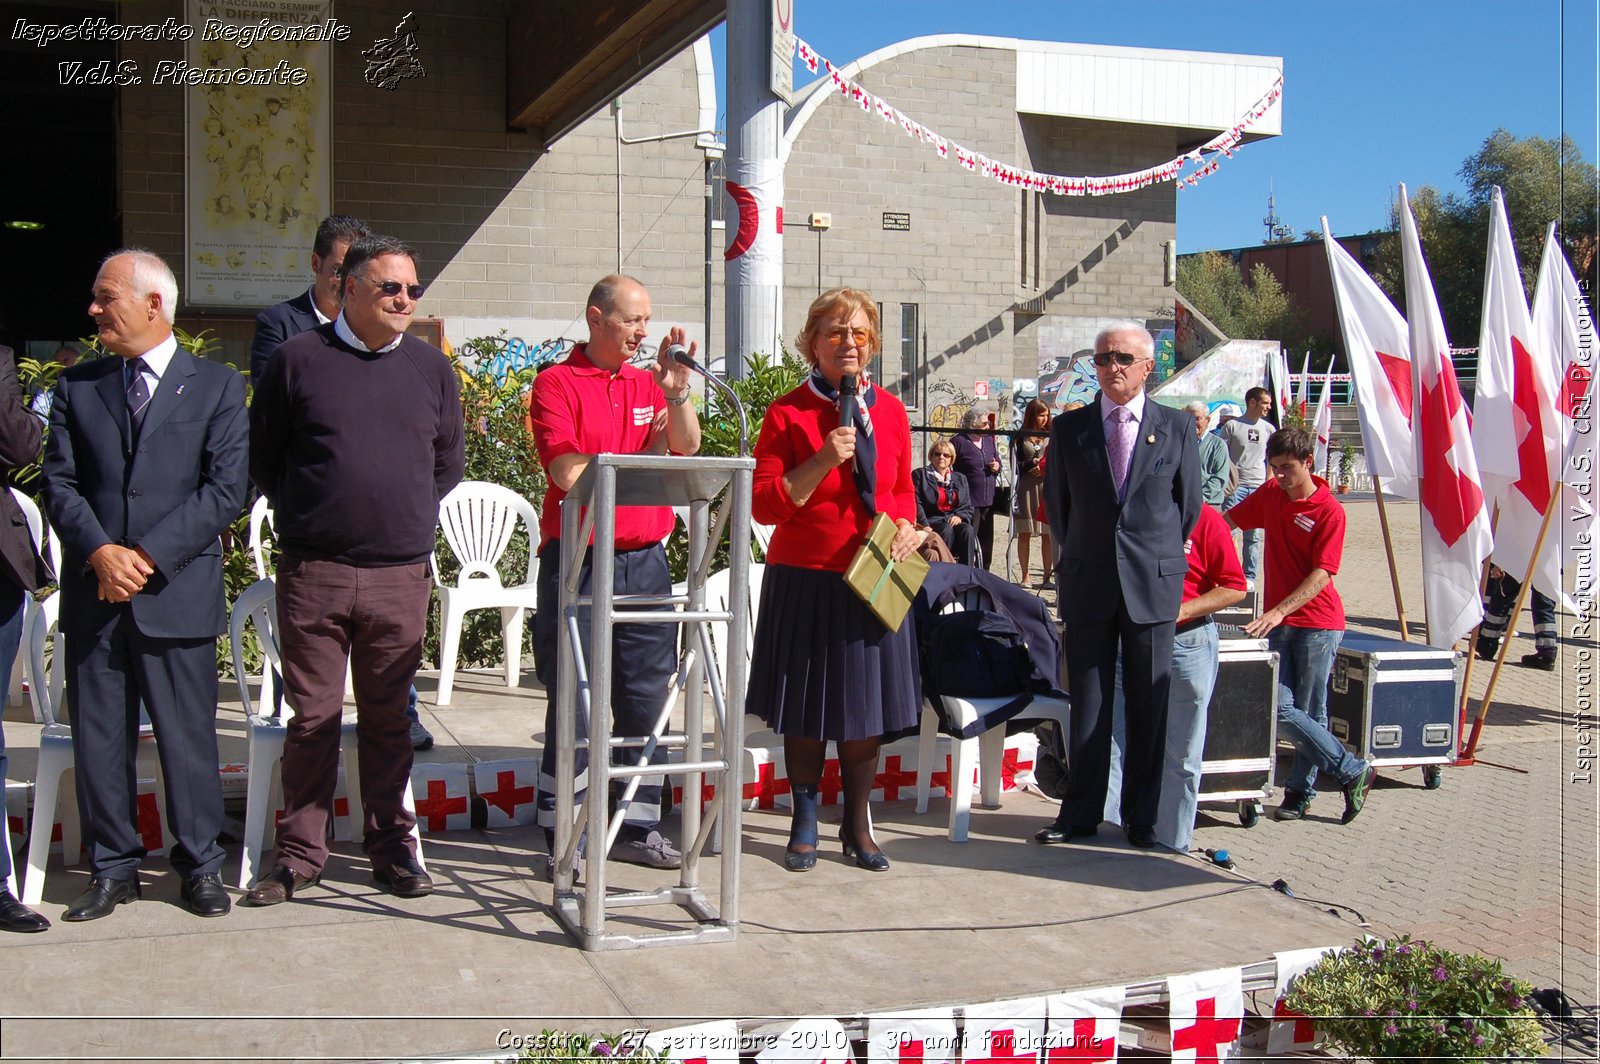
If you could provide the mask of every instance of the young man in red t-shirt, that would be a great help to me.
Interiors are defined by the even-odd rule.
[[[1269,647],[1279,653],[1278,720],[1281,734],[1295,743],[1296,755],[1276,817],[1281,820],[1302,819],[1315,793],[1314,786],[1319,771],[1337,777],[1346,796],[1342,823],[1348,824],[1361,811],[1375,774],[1371,765],[1351,755],[1327,729],[1327,690],[1334,658],[1345,627],[1343,604],[1331,581],[1340,564],[1347,518],[1324,480],[1313,473],[1314,439],[1305,429],[1287,428],[1273,432],[1266,445],[1271,480],[1226,512],[1229,525],[1241,529],[1266,529],[1264,601],[1276,603],[1245,628],[1252,636],[1268,638]]]

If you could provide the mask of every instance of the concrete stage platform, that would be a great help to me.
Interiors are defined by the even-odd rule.
[[[424,850],[438,890],[417,902],[392,899],[371,883],[357,846],[338,843],[323,884],[288,904],[201,921],[179,906],[178,884],[162,858],[146,861],[143,899],[91,924],[59,923],[61,909],[86,886],[87,873],[52,862],[42,909],[56,924],[45,935],[4,937],[0,1059],[107,1060],[389,1060],[485,1051],[548,1027],[599,1032],[725,1017],[854,1016],[887,1009],[982,1002],[1267,961],[1275,951],[1348,942],[1359,932],[1354,924],[1193,858],[1135,850],[1109,825],[1094,843],[1044,848],[1023,841],[1052,816],[1055,804],[1028,793],[1010,793],[999,810],[974,810],[970,843],[946,842],[944,800],[919,817],[908,800],[877,806],[878,835],[895,866],[886,874],[870,874],[844,861],[835,842],[810,875],[787,874],[778,863],[788,830],[785,811],[745,814],[741,932],[735,943],[587,954],[572,946],[550,914],[551,886],[543,880],[542,834],[530,828],[429,836]],[[676,874],[611,864],[612,889],[652,888],[675,882]],[[666,906],[624,911],[617,922],[679,921],[682,910]],[[837,832],[838,807],[824,811],[823,840]],[[704,874],[714,899],[715,861]],[[224,878],[237,875],[235,846]]]

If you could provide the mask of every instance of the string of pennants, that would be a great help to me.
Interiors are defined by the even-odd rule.
[[[1178,188],[1191,187],[1218,170],[1219,156],[1231,158],[1248,130],[1279,102],[1283,89],[1282,76],[1227,130],[1198,147],[1158,165],[1129,173],[1101,176],[1069,176],[1038,172],[998,162],[941,136],[845,76],[829,60],[816,53],[804,40],[796,38],[796,52],[811,74],[823,70],[837,91],[869,113],[876,113],[885,123],[898,124],[906,134],[931,147],[941,158],[952,159],[964,168],[1005,185],[1065,196],[1103,196],[1135,191],[1158,183],[1176,182]]]

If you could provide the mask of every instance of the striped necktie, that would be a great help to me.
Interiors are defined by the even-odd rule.
[[[151,396],[151,390],[144,374],[145,364],[143,358],[134,358],[127,363],[128,377],[125,390],[126,404],[130,427],[134,436],[138,436]]]

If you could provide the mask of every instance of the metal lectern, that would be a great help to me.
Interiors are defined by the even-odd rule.
[[[557,743],[554,908],[564,930],[585,950],[607,950],[734,940],[737,933],[742,782],[738,779],[744,738],[753,459],[599,454],[562,501],[558,641],[557,734],[545,740]],[[678,885],[653,891],[607,894],[606,859],[641,777],[662,774],[667,767],[684,778],[682,865]],[[659,504],[688,509],[689,572],[686,593],[665,596],[613,594],[616,507]],[[682,624],[681,657],[650,736],[612,737],[611,679],[614,667],[611,635],[614,624]],[[688,911],[696,926],[651,933],[606,931],[606,915],[611,909],[671,903]],[[716,543],[725,529],[730,533],[730,600],[726,611],[706,610],[705,587]],[[700,884],[701,859],[713,830],[720,830],[720,899],[714,906]],[[586,797],[576,816],[575,756],[579,749],[590,751]],[[712,649],[711,623],[727,623],[724,678]],[[610,749],[642,746],[643,756],[638,766],[612,766]],[[580,564],[593,533],[590,594],[579,595]],[[590,660],[585,663],[580,636],[580,609],[590,607]],[[703,694],[708,677],[714,705],[713,736],[707,744]],[[615,816],[610,813],[608,797],[612,779],[629,780]],[[667,731],[680,691],[684,697],[683,731]],[[716,791],[707,816],[702,815],[703,778],[710,776]],[[581,838],[588,837],[581,890],[574,873]],[[578,708],[587,710],[587,737],[577,736]],[[681,760],[668,766],[665,753],[681,749]]]

